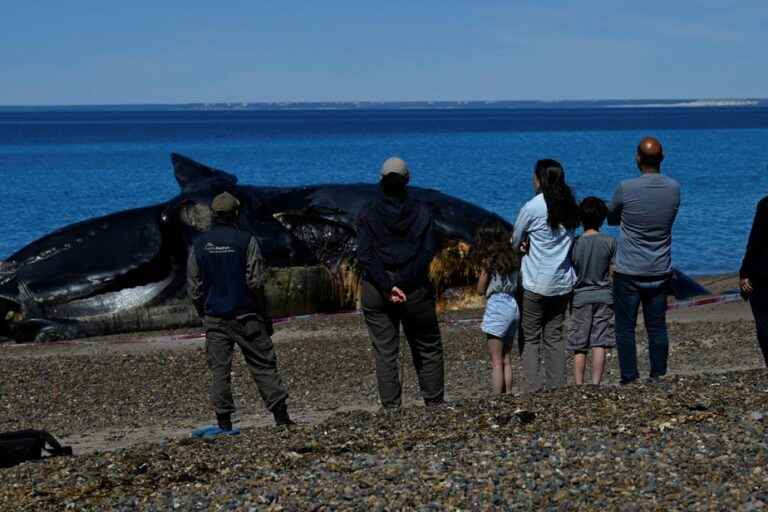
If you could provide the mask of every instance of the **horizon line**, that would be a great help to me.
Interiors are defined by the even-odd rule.
[[[337,105],[350,105],[371,104],[376,105],[399,104],[479,104],[526,103],[530,104],[618,102],[636,103],[641,102],[763,102],[768,101],[768,97],[672,97],[660,98],[591,98],[581,99],[577,98],[569,99],[500,99],[496,100],[474,99],[432,100],[428,99],[414,100],[284,100],[262,101],[189,101],[167,102],[135,102],[113,103],[80,103],[0,104],[0,108],[6,109],[33,108],[74,108],[125,107],[157,106],[168,107],[235,105],[235,106],[264,105],[278,106],[283,105],[310,105],[314,104]]]

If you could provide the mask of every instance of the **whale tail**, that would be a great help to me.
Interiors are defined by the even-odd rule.
[[[672,295],[678,300],[686,300],[696,296],[707,295],[711,295],[710,291],[698,283],[694,280],[677,269],[673,269],[673,273],[671,281],[671,287]]]
[[[207,190],[216,189],[225,190],[230,189],[237,184],[237,177],[231,174],[197,162],[185,156],[175,153],[171,153],[171,160],[174,170],[175,177],[181,189],[182,193],[192,193]]]

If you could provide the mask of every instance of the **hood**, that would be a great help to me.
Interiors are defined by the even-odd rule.
[[[384,196],[374,202],[371,208],[375,214],[369,221],[378,241],[378,253],[386,265],[400,265],[414,258],[421,249],[425,232],[429,229],[432,218],[430,214],[430,209],[427,205],[408,197],[402,199]]]
[[[380,200],[376,202],[374,207],[379,214],[383,225],[390,233],[402,236],[406,236],[410,232],[417,237],[422,234],[428,225],[428,217],[422,213],[422,205],[409,197],[401,198],[383,196]]]

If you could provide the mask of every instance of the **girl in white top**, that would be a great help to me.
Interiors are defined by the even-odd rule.
[[[536,196],[525,204],[519,214],[513,230],[512,243],[515,248],[520,248],[525,254],[522,261],[522,275],[523,295],[521,320],[523,336],[522,358],[527,390],[534,391],[545,387],[550,388],[565,385],[565,347],[563,335],[563,324],[566,310],[576,277],[570,258],[570,251],[579,222],[579,209],[571,190],[565,181],[565,173],[561,164],[554,160],[546,159],[537,161],[533,179]]]

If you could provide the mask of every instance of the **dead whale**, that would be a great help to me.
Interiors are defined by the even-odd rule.
[[[299,187],[257,187],[238,184],[234,175],[196,162],[176,153],[170,156],[181,193],[166,203],[128,210],[66,226],[25,246],[0,264],[0,335],[20,341],[46,341],[149,329],[162,329],[199,324],[185,296],[186,253],[197,235],[211,226],[210,200],[221,191],[228,190],[241,200],[240,227],[251,231],[260,241],[272,274],[267,291],[275,316],[340,310],[351,306],[353,283],[344,280],[353,264],[356,241],[355,221],[361,208],[379,193],[374,184],[318,185]],[[437,191],[413,187],[412,194],[434,207],[439,240],[447,255],[465,252],[475,231],[483,223],[493,221],[508,223],[493,213]],[[467,280],[455,270],[461,265],[447,265],[438,268],[445,282]]]

